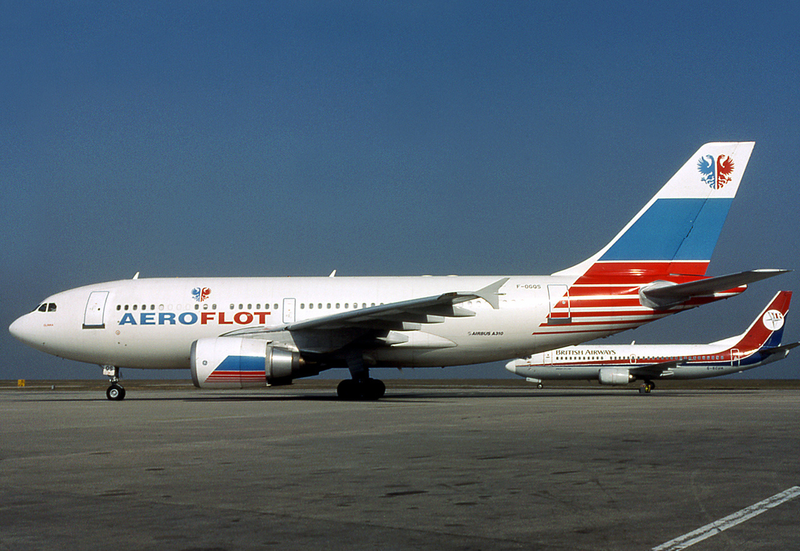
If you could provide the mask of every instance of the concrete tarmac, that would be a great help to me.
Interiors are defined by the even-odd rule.
[[[130,387],[124,402],[108,402],[103,391],[0,390],[0,550],[69,549],[160,550],[324,549],[328,550],[419,549],[648,550],[800,484],[800,390],[656,390],[652,395],[607,388],[572,389],[500,388],[454,382],[452,386],[421,387],[390,385],[385,399],[374,403],[339,402],[331,387],[296,385],[260,391],[137,390]],[[688,548],[694,550],[800,549],[800,498],[788,501]]]

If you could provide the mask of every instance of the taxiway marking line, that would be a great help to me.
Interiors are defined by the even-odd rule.
[[[652,551],[676,551],[684,549],[754,517],[785,502],[800,496],[800,486],[794,486],[769,498],[734,513],[728,516],[653,548]]]

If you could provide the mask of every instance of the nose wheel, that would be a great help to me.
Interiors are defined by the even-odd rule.
[[[120,376],[119,367],[114,366],[102,365],[103,374],[109,377],[110,385],[106,391],[106,395],[109,400],[114,400],[118,401],[124,399],[126,393],[124,388],[119,384]]]
[[[106,389],[106,395],[109,400],[124,400],[126,392],[124,388],[118,384],[114,383]]]

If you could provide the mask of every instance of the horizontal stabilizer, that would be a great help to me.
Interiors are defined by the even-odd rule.
[[[787,355],[790,350],[800,345],[800,342],[791,343],[774,347],[764,348],[758,351],[765,355],[770,355],[781,354],[783,358]]]
[[[687,301],[693,298],[711,296],[715,294],[785,273],[792,270],[772,269],[760,269],[747,271],[680,284],[676,284],[665,281],[659,281],[642,288],[639,293],[642,305],[650,308],[659,309],[667,308]]]

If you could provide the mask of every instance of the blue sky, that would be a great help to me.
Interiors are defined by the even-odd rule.
[[[603,246],[702,144],[709,141],[755,140],[756,147],[712,260],[710,276],[762,267],[799,269],[798,174],[800,167],[800,44],[795,33],[800,11],[794,3],[488,2],[319,2],[4,2],[0,28],[0,159],[2,223],[0,324],[5,327],[51,293],[90,283],[141,276],[216,276],[351,275],[482,274],[547,274],[577,263]],[[800,289],[798,272],[753,285],[744,295],[613,337],[608,342],[705,342],[741,332],[778,289]],[[5,330],[0,333],[0,379],[100,377],[100,368],[51,358],[14,341]],[[750,374],[754,376],[800,378],[800,353]],[[507,376],[500,364],[445,370],[445,376]],[[785,339],[800,339],[800,322],[789,316]],[[126,371],[125,377],[153,377],[158,373]]]

